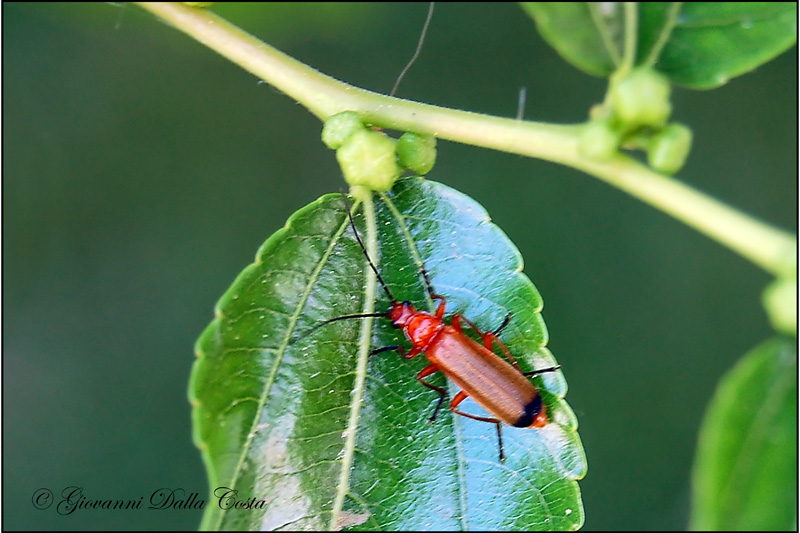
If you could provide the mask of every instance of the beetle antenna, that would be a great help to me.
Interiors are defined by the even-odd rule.
[[[434,290],[427,271],[423,265],[419,265],[420,270],[423,276],[424,281],[428,292],[432,300],[438,299],[443,300],[442,296],[437,294]]]
[[[342,320],[349,319],[353,319],[375,317],[387,317],[386,313],[366,313],[362,314],[354,314],[337,317],[324,321],[316,325],[309,330],[306,334],[310,334],[319,328],[330,323]]]
[[[348,216],[356,238],[366,258],[369,265],[375,274],[383,289],[393,303],[397,301],[393,296],[369,256],[367,250],[360,237],[355,225],[351,211],[350,204],[345,194],[341,192],[346,207],[346,211]],[[368,316],[385,316],[385,312],[381,314],[373,315],[365,315]],[[348,317],[339,317],[343,319]]]

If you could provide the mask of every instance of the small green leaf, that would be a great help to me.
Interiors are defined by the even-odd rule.
[[[426,366],[423,356],[407,361],[391,351],[369,356],[373,348],[408,342],[386,319],[338,321],[310,331],[328,318],[389,308],[389,299],[378,286],[378,302],[370,301],[367,289],[372,274],[350,228],[341,196],[328,195],[295,213],[284,228],[271,236],[216,306],[217,317],[199,338],[189,394],[192,402],[195,440],[206,462],[212,493],[220,486],[235,490],[240,502],[255,498],[250,507],[221,510],[214,495],[207,505],[202,527],[232,529],[356,529],[360,530],[575,529],[583,523],[583,509],[576,480],[584,476],[586,465],[574,414],[563,399],[567,387],[561,372],[545,374],[534,379],[552,422],[540,429],[503,428],[506,462],[499,464],[495,427],[442,411],[433,425],[427,422],[438,396],[418,383],[414,375]],[[550,367],[556,362],[547,347],[539,293],[521,271],[521,256],[478,203],[445,186],[418,178],[409,178],[355,208],[358,231],[368,246],[377,247],[378,268],[395,297],[430,311],[432,307],[417,264],[424,262],[436,291],[447,297],[447,315],[461,313],[486,330],[496,328],[510,312],[512,319],[500,336],[525,369]],[[483,412],[469,399],[460,407],[467,412]],[[444,386],[444,378],[436,374],[431,381]]]
[[[752,350],[722,379],[706,414],[700,436],[693,476],[693,495],[692,528],[698,530],[746,530],[763,531],[796,529],[797,515],[797,354],[795,345],[783,339],[773,339]]]
[[[729,79],[748,72],[772,59],[793,45],[797,38],[797,3],[791,2],[639,2],[638,7],[635,66],[653,67],[664,74],[674,83],[696,89],[710,89],[725,84]],[[623,3],[531,2],[523,4],[524,9],[533,17],[541,34],[568,62],[590,74],[607,77],[620,67],[625,45],[623,41],[624,31]]]

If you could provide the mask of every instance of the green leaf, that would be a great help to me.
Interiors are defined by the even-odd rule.
[[[752,350],[722,379],[709,408],[701,431],[693,477],[693,499],[692,528],[698,530],[747,530],[764,531],[797,529],[797,354],[795,345],[783,339],[773,339]]]
[[[578,68],[592,75],[605,76],[615,71],[622,58],[623,16],[622,4],[614,2],[599,3],[581,2],[522,2],[521,6],[534,20],[541,35],[564,59]]]
[[[682,2],[677,18],[654,66],[677,84],[696,89],[709,89],[723,85],[731,78],[748,72],[772,59],[795,43],[797,38],[797,4],[792,2]],[[661,33],[670,30],[668,11],[674,3],[646,2],[640,4],[639,64],[652,54],[652,49]]]
[[[255,498],[253,508],[221,510],[213,495],[207,506],[203,527],[233,529],[357,529],[361,530],[522,529],[576,529],[584,520],[577,480],[585,474],[586,465],[574,415],[563,399],[567,387],[561,372],[545,374],[534,379],[552,421],[542,429],[503,428],[506,463],[499,463],[495,427],[442,410],[434,424],[427,423],[438,396],[418,383],[414,375],[427,365],[422,357],[406,361],[392,351],[368,356],[372,348],[408,343],[387,319],[337,321],[309,331],[324,320],[348,314],[388,309],[390,301],[378,286],[377,303],[369,295],[371,273],[349,227],[341,196],[329,194],[294,214],[284,228],[273,235],[218,303],[215,319],[200,337],[190,385],[195,438],[207,465],[212,494],[219,485],[236,490],[239,501]],[[396,298],[413,302],[419,309],[433,309],[416,262],[424,262],[436,291],[447,297],[447,315],[462,313],[483,329],[495,329],[510,312],[512,319],[500,336],[525,369],[553,366],[554,358],[544,346],[548,335],[540,314],[542,299],[522,272],[520,255],[479,204],[448,187],[418,178],[400,180],[391,192],[377,194],[358,208],[357,226],[368,247],[377,246],[380,272]],[[483,412],[469,399],[461,405],[466,412]],[[444,386],[444,378],[436,374],[431,381]]]
[[[664,74],[674,83],[696,89],[710,89],[724,84],[731,78],[748,72],[770,60],[793,45],[797,38],[797,3],[791,2],[639,2],[636,23],[636,59],[633,66],[651,66]],[[625,24],[623,3],[529,2],[522,5],[534,19],[541,34],[568,62],[590,74],[608,76],[620,67],[625,47]]]

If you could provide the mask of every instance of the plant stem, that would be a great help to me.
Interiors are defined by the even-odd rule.
[[[586,172],[671,215],[728,247],[774,275],[790,275],[796,265],[796,237],[744,214],[674,179],[659,174],[621,153],[606,161],[591,160],[580,155],[577,148],[582,125],[558,125],[509,119],[438,107],[381,95],[340,82],[321,73],[262,42],[207,10],[188,7],[178,3],[138,3],[141,6],[293,98],[322,120],[344,111],[356,111],[365,122],[387,128],[431,134],[444,139],[557,162]]]
[[[621,77],[628,73],[636,63],[636,59],[638,40],[638,2],[624,2],[624,10],[625,26],[623,59],[621,67],[617,70],[617,75]]]

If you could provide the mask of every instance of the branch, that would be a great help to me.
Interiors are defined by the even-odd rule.
[[[141,2],[137,4],[287,94],[323,121],[335,114],[345,111],[356,111],[365,122],[387,128],[433,135],[439,138],[557,162],[586,172],[669,214],[726,246],[775,275],[790,275],[796,265],[797,237],[748,216],[674,179],[659,174],[629,157],[619,154],[606,161],[591,160],[580,155],[577,148],[583,125],[558,125],[509,119],[438,107],[382,95],[346,84],[325,75],[273,48],[207,10],[188,7],[178,3]]]

